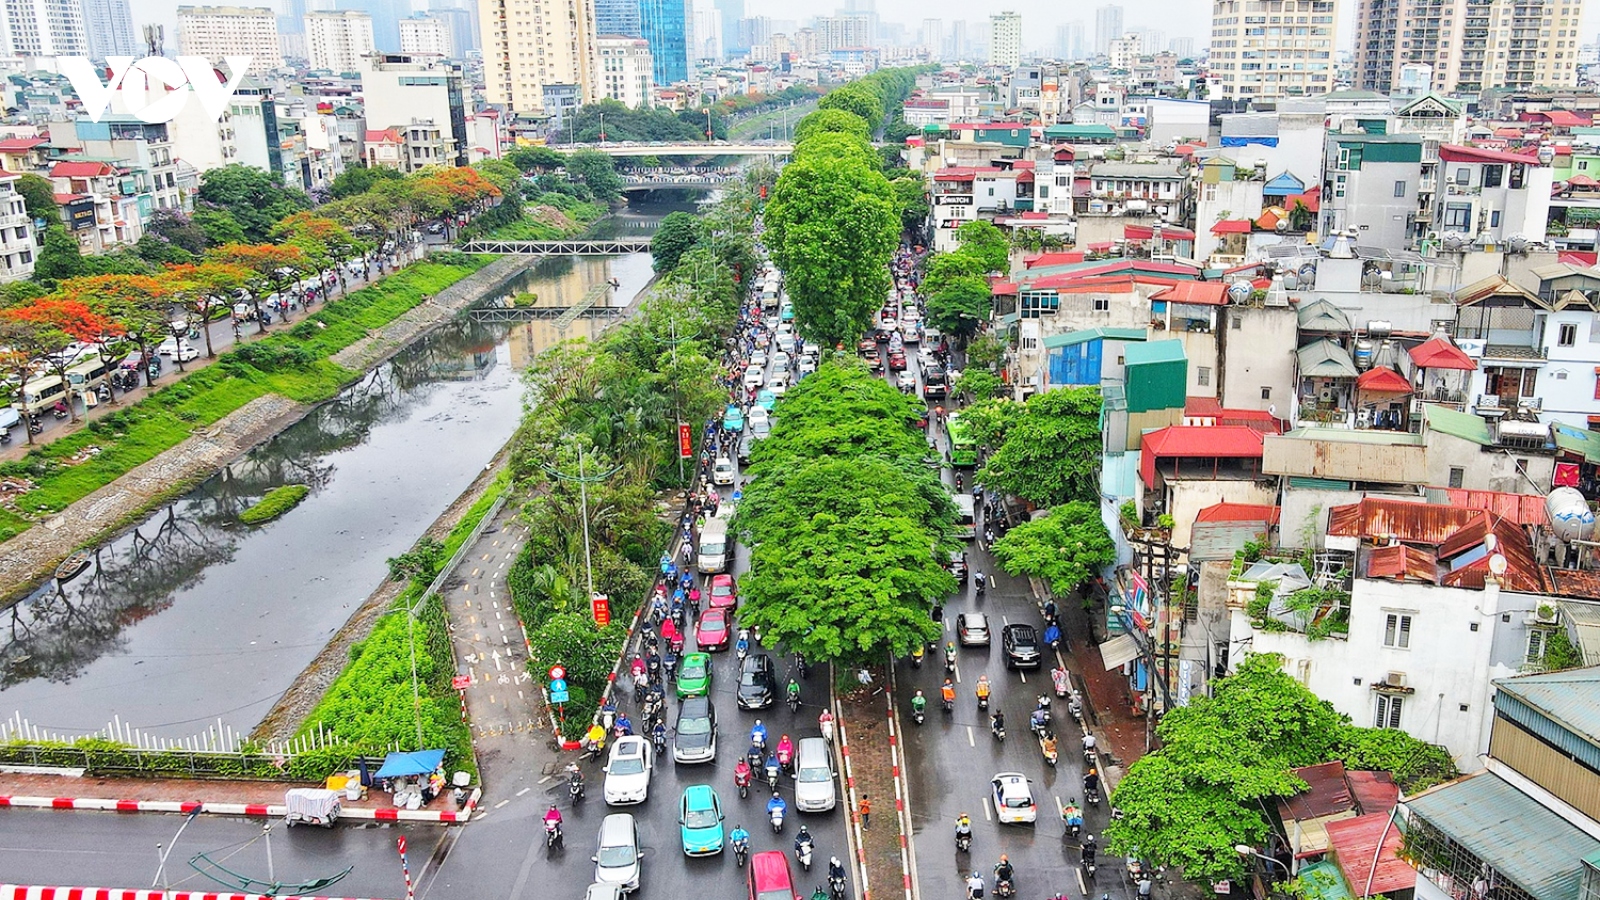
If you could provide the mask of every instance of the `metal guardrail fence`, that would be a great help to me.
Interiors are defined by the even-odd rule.
[[[624,238],[607,239],[535,241],[473,240],[461,245],[461,252],[516,255],[619,255],[650,251],[650,238]]]

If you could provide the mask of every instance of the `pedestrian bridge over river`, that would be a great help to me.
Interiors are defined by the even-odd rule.
[[[460,248],[461,252],[508,255],[620,255],[650,251],[651,238],[646,237],[621,237],[605,239],[578,239],[539,241],[517,240],[495,240],[479,239],[466,242]]]

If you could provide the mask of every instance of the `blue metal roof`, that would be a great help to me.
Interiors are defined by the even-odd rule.
[[[1498,694],[1508,695],[1591,744],[1600,743],[1600,665],[1583,668],[1500,679],[1495,682]]]
[[[1494,869],[1498,874],[1538,900],[1578,900],[1583,858],[1600,850],[1600,843],[1494,774],[1485,772],[1437,787],[1403,802],[1417,816]]]

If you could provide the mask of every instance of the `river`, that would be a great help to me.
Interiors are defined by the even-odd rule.
[[[96,551],[93,565],[63,586],[50,581],[0,616],[0,723],[15,713],[38,728],[73,736],[105,728],[114,717],[156,736],[188,737],[219,720],[248,733],[387,574],[386,560],[405,551],[486,466],[515,431],[522,412],[523,390],[519,375],[537,352],[563,338],[597,334],[612,319],[582,317],[560,332],[552,319],[486,325],[469,314],[413,344],[313,413]],[[609,258],[551,258],[532,263],[515,287],[538,296],[538,305],[569,306],[612,277],[621,283],[608,303],[625,306],[652,277],[648,253]],[[285,483],[307,483],[313,490],[301,505],[276,521],[254,528],[238,525],[236,516],[266,492]]]

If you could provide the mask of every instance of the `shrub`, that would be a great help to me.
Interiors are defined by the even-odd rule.
[[[309,487],[302,484],[287,484],[269,491],[262,499],[240,514],[239,519],[241,523],[249,525],[260,524],[274,519],[284,514],[299,504],[309,493]]]

